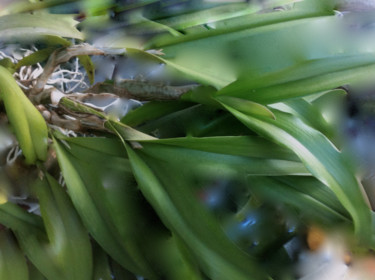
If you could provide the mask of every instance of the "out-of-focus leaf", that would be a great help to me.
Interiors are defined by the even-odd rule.
[[[298,161],[298,157],[293,152],[278,145],[262,137],[256,136],[225,136],[221,137],[187,137],[162,139],[147,141],[140,141],[140,143],[148,142],[175,146],[189,149],[202,151],[211,153],[224,154],[243,157],[271,159],[281,159],[285,160]]]
[[[63,38],[59,36],[51,35],[45,35],[40,38],[41,42],[46,44],[47,47],[55,47],[59,46],[64,47],[68,47],[72,45],[72,42],[67,39]]]
[[[39,181],[35,187],[39,200],[42,217],[29,213],[17,205],[9,202],[0,205],[0,220],[2,224],[12,229],[16,236],[22,250],[37,269],[48,279],[92,279],[92,255],[89,237],[63,188],[50,176],[46,174],[47,178]]]
[[[78,56],[79,61],[81,65],[85,68],[87,75],[89,79],[90,84],[93,84],[95,80],[95,66],[92,61],[90,57],[91,56],[86,55],[84,56]]]
[[[115,280],[137,280],[137,276],[135,275],[131,272],[127,270],[115,261],[112,258],[111,261],[112,274]]]
[[[32,65],[43,62],[43,61],[47,60],[56,48],[52,47],[47,47],[49,48],[42,49],[35,52],[25,57],[18,61],[17,66],[16,64],[16,69],[18,69],[23,66],[27,66]]]
[[[218,151],[212,145],[211,147],[215,152],[202,151],[190,148],[184,148],[176,146],[161,144],[157,144],[158,140],[154,141],[149,141],[148,143],[140,141],[138,142],[143,146],[142,151],[147,151],[148,155],[161,160],[169,158],[178,158],[180,162],[184,162],[188,166],[192,166],[189,168],[199,169],[202,174],[204,172],[208,175],[213,176],[221,174],[224,176],[228,175],[233,176],[239,176],[239,180],[247,174],[273,176],[284,175],[310,175],[301,162],[269,158],[254,158],[243,155],[233,155],[229,150],[232,146],[226,146],[224,151]]]
[[[329,0],[327,1],[300,1],[293,4],[284,6],[272,11],[268,10],[264,13],[258,13],[231,18],[211,23],[207,23],[208,26],[212,28],[211,32],[218,30],[222,32],[229,30],[237,30],[251,28],[273,24],[276,24],[282,22],[296,20],[306,18],[329,15],[333,14],[333,1]]]
[[[176,111],[184,109],[191,106],[191,103],[184,102],[168,101],[151,101],[125,115],[121,120],[121,122],[130,126],[136,126],[141,124],[149,120],[152,120],[158,118]]]
[[[4,203],[0,204],[0,220],[3,225],[10,228],[14,231],[21,232],[29,232],[29,234],[37,232],[37,234],[43,236],[44,232],[44,228],[42,218],[27,212],[19,206],[13,203],[9,202]]]
[[[14,1],[0,11],[0,16],[4,15],[22,13],[33,12],[51,7],[53,7],[79,1],[80,0],[54,0],[36,1],[20,0],[16,0],[18,1]]]
[[[167,227],[178,234],[187,245],[198,260],[203,270],[210,278],[222,280],[227,279],[248,279],[249,275],[257,279],[269,279],[265,273],[260,268],[253,259],[240,250],[232,243],[228,240],[217,221],[198,201],[194,195],[191,188],[185,179],[183,174],[174,172],[170,173],[169,165],[164,161],[156,160],[144,148],[140,150],[133,150],[126,144],[125,144],[135,177],[143,194],[157,212]],[[199,221],[194,217],[200,217]]]
[[[191,13],[184,13],[184,14],[159,20],[159,22],[163,24],[174,28],[179,30],[198,25],[214,23],[214,22],[227,19],[238,17],[249,14],[252,14],[262,9],[267,8],[283,5],[295,2],[295,0],[285,0],[283,1],[269,1],[263,4],[251,2],[249,3],[240,3],[226,4],[218,6],[213,8],[207,9],[202,10]]]
[[[361,190],[361,186],[355,177],[353,171],[342,155],[324,135],[305,124],[299,119],[292,115],[274,110],[276,120],[257,116],[244,114],[232,107],[228,106],[222,103],[230,112],[251,129],[271,140],[294,151],[312,174],[324,184],[331,188],[333,192],[346,210],[349,212],[354,223],[355,231],[359,241],[363,244],[370,244],[371,240],[371,233],[370,210],[365,201]]]
[[[13,74],[15,71],[16,66],[15,65],[11,60],[10,58],[5,58],[0,60],[0,66],[4,67],[5,68],[10,72]]]
[[[318,109],[320,113],[328,124],[330,125],[332,129],[337,126],[342,124],[344,113],[344,108],[346,93],[346,91],[340,89],[336,89],[328,92],[323,95],[313,99],[310,102]]]
[[[178,41],[175,39],[161,43],[150,44],[150,48],[162,48],[164,53],[163,60],[165,63],[175,68],[201,83],[210,85],[220,88],[234,81],[239,77],[240,73],[246,73],[249,80],[256,75],[264,75],[270,72],[274,72],[295,64],[299,62],[304,56],[308,56],[309,51],[314,52],[308,46],[310,38],[304,37],[302,30],[304,30],[314,27],[315,19],[311,19],[311,22],[306,20],[298,26],[296,21],[284,22],[276,24],[240,30],[226,30],[222,32],[219,30],[212,32],[207,31],[200,34],[195,34],[185,37]],[[291,45],[291,42],[296,42],[297,39],[298,44]],[[277,44],[273,43],[277,40]]]
[[[150,140],[155,139],[155,138],[139,131],[128,126],[120,122],[109,120],[105,123],[106,127],[112,131],[120,133],[123,138],[124,136],[124,139],[131,140]]]
[[[85,145],[77,146],[70,144],[70,150],[65,147],[55,139],[54,143],[59,163],[73,202],[85,225],[92,236],[105,250],[108,254],[126,268],[139,275],[149,276],[154,274],[150,268],[138,262],[133,259],[130,252],[137,245],[130,241],[121,234],[133,229],[132,221],[135,217],[127,211],[122,208],[126,206],[123,199],[127,197],[129,192],[133,192],[131,188],[113,188],[114,184],[120,186],[124,183],[129,181],[129,174],[126,170],[128,163],[124,158],[106,156],[107,159],[111,158],[106,165],[101,165],[102,154],[86,148]],[[117,142],[110,139],[101,139],[101,141],[107,141],[111,143],[113,150],[117,150],[119,155],[123,153]],[[108,191],[105,191],[104,183],[109,185]],[[90,167],[93,162],[98,164]],[[121,204],[117,203],[121,198]],[[89,159],[89,163],[85,162]],[[122,184],[118,185],[122,180]]]
[[[155,21],[150,20],[143,16],[143,11],[139,10],[137,11],[133,11],[133,12],[129,14],[129,18],[128,19],[131,25],[127,28],[129,33],[136,34],[145,34],[152,33],[156,34],[162,32],[169,32],[171,35],[176,36],[181,36],[182,34],[174,29],[172,26],[168,25]]]
[[[160,238],[156,239],[159,242],[153,242],[150,246],[150,251],[153,252],[153,257],[154,265],[160,268],[160,270],[164,271],[165,277],[171,280],[178,279],[182,279],[201,280],[205,279],[201,273],[198,267],[196,262],[184,243],[180,239],[177,235],[169,233],[168,232],[168,236],[165,235]]]
[[[275,204],[283,203],[296,209],[302,214],[305,221],[323,223],[327,225],[332,225],[338,222],[350,222],[350,216],[337,199],[332,191],[313,177],[296,177],[292,176],[276,177],[269,177],[249,176],[248,178],[251,190],[255,195],[263,201],[266,201]]]
[[[308,61],[275,74],[268,75],[258,79],[240,79],[224,88],[217,93],[218,96],[225,95],[241,98],[264,104],[269,104],[278,102],[293,98],[305,96],[312,94],[329,90],[346,84],[362,82],[365,83],[371,81],[372,77],[375,72],[375,62],[374,55],[368,55],[346,56],[342,56]]]
[[[331,126],[327,122],[324,118],[320,111],[318,107],[314,105],[303,99],[294,99],[281,103],[277,103],[271,106],[277,109],[291,114],[297,116],[307,124],[312,127],[321,132],[328,137],[332,136],[333,131]]]
[[[81,204],[77,206],[88,229],[97,242],[116,260],[125,268],[139,275],[146,276],[151,279],[184,279],[185,267],[194,267],[193,262],[184,258],[183,254],[177,250],[170,252],[172,248],[169,241],[170,237],[163,225],[153,218],[153,213],[148,211],[148,206],[142,198],[135,183],[128,160],[124,156],[125,151],[120,142],[112,139],[98,138],[90,139],[82,138],[64,139],[70,147],[69,151],[57,142],[55,143],[60,164],[73,200]],[[193,269],[188,279],[201,279],[199,271]],[[176,270],[171,269],[170,264],[173,260],[177,261],[181,267],[175,266]],[[101,162],[104,156],[108,159],[105,163]],[[103,152],[100,151],[100,144],[103,144]],[[72,174],[77,176],[72,182]],[[67,169],[68,163],[72,169]]]
[[[89,236],[71,202],[69,198],[63,189],[51,175],[45,174],[46,178],[36,185],[36,192],[39,199],[41,213],[45,227],[49,242],[49,251],[51,255],[51,259],[56,267],[56,271],[60,272],[56,275],[50,275],[45,273],[43,268],[46,264],[37,262],[33,263],[50,279],[92,279],[92,271],[93,267],[92,258],[92,251]],[[32,252],[28,252],[29,259],[32,259]]]
[[[24,94],[8,70],[1,66],[0,67],[0,97],[4,102],[8,118],[14,129],[17,139],[19,142],[27,163],[35,163],[36,160],[45,160],[47,156],[47,143],[48,135],[47,126],[42,116],[39,112]]]
[[[85,13],[90,17],[103,15],[108,13],[108,11],[113,5],[111,0],[82,0],[81,3],[82,8]]]
[[[221,109],[209,106],[198,104],[171,113],[147,122],[138,127],[137,129],[145,133],[161,138],[169,138],[189,136],[197,137],[231,135],[246,135],[250,133],[247,127],[246,127],[230,114]]]
[[[29,279],[38,280],[46,280],[46,279],[40,271],[30,262],[28,263],[29,271]]]
[[[221,101],[230,106],[234,107],[239,111],[245,114],[252,114],[270,118],[275,119],[275,118],[272,112],[266,107],[258,103],[253,102],[238,98],[235,97],[225,96],[220,97],[220,96],[216,99],[220,101]]]
[[[39,38],[37,42],[42,43],[43,47],[45,44],[45,47],[40,49],[37,51],[29,55],[24,57],[20,60],[18,62],[16,65],[16,69],[18,69],[23,66],[33,65],[44,61],[48,59],[51,54],[57,49],[61,47],[67,47],[71,45],[71,42],[61,37],[53,35],[44,35]]]
[[[0,279],[11,279],[28,280],[29,278],[28,268],[26,262],[26,260],[20,249],[18,247],[14,239],[8,231],[4,229],[0,231]]]
[[[227,28],[223,25],[214,30],[198,32],[185,36],[156,39],[145,48],[162,48],[164,53],[163,60],[170,65],[178,68],[186,74],[194,74],[190,77],[204,84],[208,84],[220,88],[240,78],[239,84],[248,84],[242,88],[242,94],[247,94],[250,89],[258,89],[247,85],[254,83],[262,82],[271,87],[272,83],[279,80],[266,77],[271,73],[276,73],[285,69],[295,69],[293,75],[290,70],[283,78],[292,78],[312,74],[311,69],[295,68],[307,61],[316,61],[308,67],[319,67],[318,73],[311,76],[321,75],[333,72],[331,68],[335,63],[336,71],[340,69],[359,67],[358,61],[362,59],[361,55],[370,57],[369,52],[374,52],[371,32],[359,35],[349,30],[350,19],[345,16],[341,18],[333,15],[332,4],[323,9],[311,11],[310,7],[300,8],[306,1],[301,3],[296,3],[291,11],[283,11],[254,15],[254,19],[249,16],[241,25],[237,20],[238,26]],[[323,78],[315,77],[313,87],[319,87],[319,82],[323,82]],[[328,74],[325,83],[337,84],[337,77],[333,75],[334,80],[330,81]],[[356,40],[347,40],[351,35],[355,36]],[[259,92],[259,100],[253,99],[258,102],[263,95]],[[278,96],[281,92],[274,92],[274,96]],[[229,92],[236,87],[232,86]],[[198,77],[200,72],[202,76]]]
[[[219,77],[214,77],[207,72],[205,72],[203,68],[202,71],[174,63],[172,60],[168,60],[147,52],[137,49],[131,48],[127,48],[126,51],[128,55],[137,58],[141,58],[147,61],[151,61],[157,63],[166,65],[168,69],[165,70],[168,72],[177,72],[181,77],[192,80],[205,85],[210,85],[215,86],[221,88],[233,81],[233,79],[227,79],[227,76],[223,75]],[[222,65],[224,67],[224,61]]]
[[[22,40],[29,41],[44,35],[50,35],[80,39],[83,40],[83,35],[74,27],[78,22],[73,19],[73,16],[69,15],[63,15],[43,13],[44,14],[16,14],[1,16],[0,19],[0,34],[1,40]]]
[[[112,280],[112,274],[109,261],[109,257],[107,255],[98,244],[94,243],[93,244],[93,253],[94,265],[93,280]]]

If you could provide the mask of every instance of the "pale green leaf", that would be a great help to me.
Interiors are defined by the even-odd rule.
[[[74,20],[72,15],[63,15],[43,13],[41,14],[16,14],[1,16],[0,19],[0,36],[1,40],[34,40],[40,36],[49,35],[72,38],[83,40],[83,34],[75,28],[78,22]]]
[[[1,66],[0,67],[0,97],[3,101],[6,109],[9,120],[14,129],[17,139],[19,142],[27,163],[35,163],[36,160],[45,160],[47,156],[47,143],[48,135],[47,126],[42,116],[39,112],[24,94],[8,70]]]

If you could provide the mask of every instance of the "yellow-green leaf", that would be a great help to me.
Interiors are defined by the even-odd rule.
[[[48,133],[47,126],[42,116],[39,112],[24,94],[9,71],[0,65],[0,97],[3,101],[6,109],[8,118],[15,132],[18,141],[28,164],[35,163],[36,160],[45,160],[47,156],[47,145]]]

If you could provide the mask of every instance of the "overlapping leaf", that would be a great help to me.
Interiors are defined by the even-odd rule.
[[[247,78],[257,77],[280,70],[298,63],[302,60],[332,55],[331,46],[329,40],[323,40],[329,32],[335,33],[334,28],[328,30],[323,34],[317,34],[315,29],[320,26],[322,19],[336,23],[336,18],[327,19],[323,16],[332,15],[332,9],[318,9],[312,10],[310,5],[302,3],[295,4],[295,10],[248,16],[245,22],[238,20],[229,28],[224,24],[215,29],[215,22],[210,23],[214,30],[195,32],[190,35],[166,38],[162,37],[151,41],[146,48],[162,48],[165,56],[160,60],[188,76],[192,79],[207,85],[211,85],[220,88],[232,82],[245,73]],[[331,24],[327,22],[328,27]]]
[[[36,160],[45,160],[47,156],[47,140],[48,135],[47,126],[42,116],[39,112],[24,94],[8,70],[1,66],[0,67],[0,97],[3,101],[6,109],[8,118],[14,129],[17,139],[19,142],[27,163],[35,163]]]
[[[158,160],[154,158],[155,154],[150,155],[144,146],[142,150],[133,150],[125,143],[133,171],[135,176],[143,194],[155,209],[167,227],[178,234],[187,245],[198,260],[204,271],[211,279],[248,279],[249,275],[258,279],[269,279],[265,272],[262,271],[256,263],[254,259],[248,256],[229,240],[222,230],[217,220],[198,201],[194,195],[191,187],[189,183],[189,179],[181,169],[179,173],[171,169],[171,162]],[[169,154],[173,157],[173,153]],[[178,155],[175,159],[179,159]],[[199,216],[199,220],[195,219]]]
[[[316,130],[308,126],[292,115],[274,110],[276,120],[253,115],[242,114],[237,109],[223,104],[230,112],[251,129],[283,146],[288,148],[295,152],[311,173],[324,184],[331,188],[339,200],[352,217],[355,227],[355,231],[359,240],[364,244],[368,244],[371,240],[371,225],[370,210],[366,204],[363,195],[361,191],[361,187],[354,175],[353,171],[342,155],[325,136]]]
[[[42,218],[36,215],[27,212],[20,207],[9,202],[0,205],[0,217],[1,223],[13,230],[22,249],[28,258],[43,275],[49,279],[91,279],[92,273],[92,255],[89,237],[67,195],[64,191],[50,175],[46,174],[46,178],[38,183],[36,187],[36,192],[38,196],[42,214]]]
[[[0,279],[10,279],[29,280],[29,275],[26,260],[20,249],[16,243],[14,239],[8,231],[2,230],[0,233]]]
[[[229,96],[241,98],[264,104],[270,104],[298,97],[302,97],[319,92],[323,92],[346,84],[355,83],[369,83],[375,71],[375,60],[373,55],[363,54],[365,55],[347,56],[341,56],[307,61],[303,63],[281,71],[278,73],[264,76],[258,79],[251,79],[247,78],[239,79],[216,93],[219,96]]]
[[[303,219],[305,223],[318,222],[330,227],[331,225],[350,221],[350,216],[337,199],[332,191],[313,177],[302,177],[290,176],[276,177],[248,176],[251,191],[260,199],[269,203],[276,204],[284,204],[296,209]]]
[[[163,277],[170,279],[180,278],[184,275],[190,279],[201,279],[199,270],[195,268],[191,261],[184,257],[176,245],[170,246],[175,241],[160,223],[153,218],[154,214],[148,210],[148,206],[142,199],[136,185],[123,147],[120,142],[112,139],[98,138],[64,139],[69,144],[69,149],[56,139],[55,143],[58,159],[72,199],[86,226],[94,238],[104,249],[113,258],[125,268],[138,275],[142,275],[152,279]],[[169,265],[173,260],[178,261],[181,267],[174,269]],[[108,161],[102,162],[104,156]],[[175,250],[170,251],[174,246]]]

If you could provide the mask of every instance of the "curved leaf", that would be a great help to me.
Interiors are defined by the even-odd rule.
[[[360,242],[368,245],[371,241],[371,219],[370,210],[364,199],[361,189],[362,188],[355,176],[353,171],[343,156],[324,135],[305,124],[297,118],[289,114],[273,110],[277,120],[256,116],[244,114],[234,108],[222,103],[225,108],[251,129],[271,140],[294,151],[312,174],[324,184],[330,187],[344,207],[350,214],[353,220],[357,237]]]
[[[78,22],[74,20],[72,15],[40,13],[34,14],[16,14],[1,16],[0,19],[0,36],[1,40],[31,40],[44,35],[50,35],[80,39],[84,39],[83,34],[75,28]]]
[[[77,207],[88,229],[98,243],[103,247],[105,251],[125,268],[139,275],[146,276],[150,279],[193,279],[201,279],[201,275],[194,262],[185,257],[180,248],[175,244],[175,240],[159,221],[154,218],[154,214],[148,210],[148,206],[142,198],[135,183],[128,160],[124,156],[125,151],[120,142],[112,139],[96,138],[77,138],[64,140],[70,145],[70,150],[67,150],[56,142],[57,148],[57,155],[72,198],[75,203],[80,203]],[[75,169],[67,173],[68,163]],[[101,161],[105,155],[108,161]]]
[[[171,174],[168,169],[168,165],[159,161],[153,161],[151,157],[144,152],[133,150],[126,144],[125,144],[135,177],[144,195],[156,210],[163,221],[172,231],[176,232],[189,247],[192,252],[199,261],[205,273],[212,279],[224,280],[229,279],[238,280],[247,279],[251,276],[257,279],[270,279],[256,263],[254,259],[244,253],[235,245],[231,243],[216,220],[197,200],[194,196],[190,187],[186,185],[183,177],[179,176],[175,173]],[[199,220],[195,219],[199,216]]]
[[[4,67],[0,66],[0,97],[4,102],[8,118],[14,129],[16,135],[19,142],[27,163],[35,163],[36,160],[45,160],[47,156],[47,143],[48,135],[47,126],[42,116],[21,90],[12,76]]]

